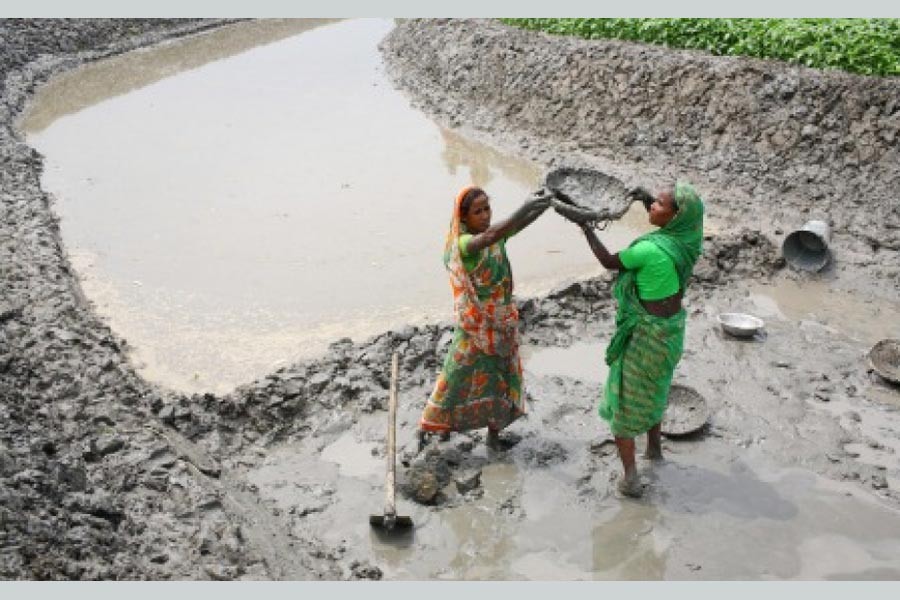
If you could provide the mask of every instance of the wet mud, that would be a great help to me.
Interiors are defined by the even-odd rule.
[[[831,241],[838,264],[815,278],[790,271],[779,256],[779,229],[807,214],[805,201],[759,196],[760,210],[748,219],[726,201],[723,172],[700,161],[689,172],[715,218],[687,295],[687,346],[674,380],[703,394],[710,412],[709,423],[696,435],[664,440],[665,461],[640,464],[644,499],[624,500],[615,491],[618,462],[610,433],[595,413],[604,375],[603,350],[615,324],[609,274],[567,284],[539,296],[519,298],[528,414],[505,431],[499,448],[487,448],[483,431],[432,439],[417,453],[415,425],[451,337],[451,322],[420,324],[386,331],[366,340],[336,339],[321,356],[291,364],[225,394],[182,394],[147,383],[128,360],[127,344],[98,317],[82,291],[61,242],[51,199],[40,187],[41,157],[25,144],[14,122],[38,83],[76,64],[222,23],[99,21],[4,23],[0,144],[0,259],[0,576],[9,579],[892,579],[899,578],[900,390],[871,373],[866,356],[876,337],[900,337],[898,314],[894,253],[857,237],[853,225],[886,207],[856,178],[843,191],[875,204],[845,208],[846,228]],[[534,133],[501,110],[477,111],[454,94],[459,82],[444,87],[443,109],[433,110],[439,94],[423,75],[431,65],[457,64],[474,38],[485,56],[488,43],[497,43],[496,26],[482,22],[444,25],[442,62],[422,51],[418,68],[403,58],[435,24],[414,22],[392,32],[385,54],[401,88],[434,117],[479,133],[475,138],[503,147],[513,135],[524,141]],[[405,536],[385,537],[368,527],[368,515],[381,512],[389,360],[392,351],[400,352],[399,513],[411,516],[417,527]],[[579,140],[559,141],[551,136],[538,149],[520,143],[520,152],[547,165],[575,154],[598,165],[608,150]],[[764,335],[739,341],[722,333],[715,316],[728,311],[750,312],[766,320]],[[513,32],[509,44],[529,44],[524,56],[536,66],[561,60],[557,41]],[[619,168],[632,184],[670,171],[651,164],[668,161],[650,153],[639,169],[627,152]],[[878,167],[868,172],[880,186],[893,180]],[[504,100],[519,107],[512,91]]]

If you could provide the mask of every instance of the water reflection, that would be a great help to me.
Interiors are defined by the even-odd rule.
[[[512,179],[531,189],[537,189],[542,175],[541,169],[535,164],[506,155],[440,126],[440,133],[444,143],[442,156],[450,175],[456,175],[458,170],[462,168],[468,170],[468,177],[472,184],[484,188],[493,180],[495,171],[500,170],[506,178]]]
[[[595,526],[592,533],[593,545],[593,569],[595,579],[648,580],[660,580],[664,578],[666,563],[665,551],[657,547],[654,534],[654,529],[660,518],[659,510],[652,504],[626,501],[622,503],[621,508],[608,522]]]
[[[30,134],[39,133],[59,119],[117,96],[137,90],[166,78],[246,51],[270,43],[338,21],[334,19],[265,19],[256,21],[227,26],[204,33],[166,42],[152,49],[131,52],[88,64],[80,69],[62,74],[40,88],[35,96],[32,109],[27,113],[21,127]]]

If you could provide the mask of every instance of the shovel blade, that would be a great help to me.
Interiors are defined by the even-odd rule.
[[[369,520],[371,526],[385,530],[402,529],[407,529],[413,527],[413,522],[410,516],[405,516],[370,515]]]

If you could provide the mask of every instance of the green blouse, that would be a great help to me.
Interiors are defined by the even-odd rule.
[[[473,236],[472,234],[464,233],[459,236],[459,247],[463,265],[467,272],[471,272],[477,265],[482,255],[482,250],[471,255],[468,251],[468,245]],[[508,234],[498,242],[505,247],[505,242],[518,232],[514,230]]]
[[[618,255],[623,266],[627,269],[636,271],[636,280],[639,299],[649,301],[660,300],[676,294],[680,290],[678,277],[673,261],[658,245],[650,241],[642,241],[622,251]]]

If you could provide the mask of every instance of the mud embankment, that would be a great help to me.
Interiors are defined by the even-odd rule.
[[[676,176],[693,180],[703,190],[716,219],[728,218],[780,239],[784,232],[813,216],[831,221],[835,237],[845,245],[838,267],[867,267],[887,296],[900,289],[900,202],[895,191],[900,183],[900,78],[876,78],[790,66],[782,62],[724,57],[618,41],[590,41],[523,31],[492,20],[442,20],[402,21],[381,46],[394,79],[423,110],[450,125],[475,132],[545,163],[584,161],[616,175],[630,184],[662,184]]]
[[[97,318],[81,290],[62,247],[52,199],[40,188],[41,157],[25,144],[14,124],[36,86],[56,73],[95,59],[222,24],[217,21],[169,20],[5,20],[0,23],[0,195],[0,579],[120,579],[233,578],[247,573],[262,577],[315,578],[319,572],[309,561],[290,571],[263,567],[267,548],[251,543],[255,514],[250,507],[235,506],[227,477],[209,456],[173,430],[166,431],[152,415],[153,405],[160,405],[167,394],[139,378],[127,360],[125,343]]]

